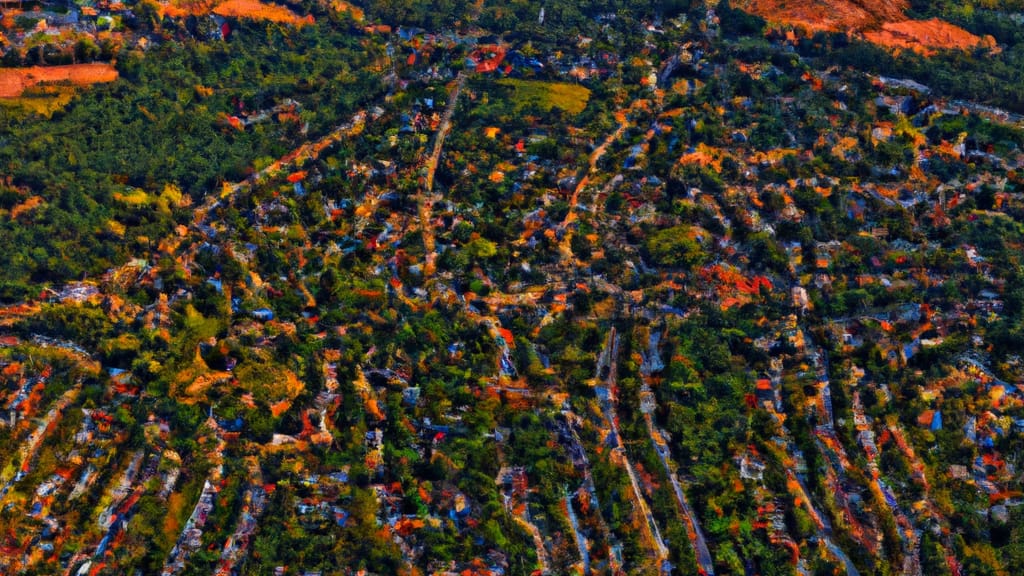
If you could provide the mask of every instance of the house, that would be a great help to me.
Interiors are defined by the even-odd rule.
[[[420,395],[421,389],[418,387],[410,387],[403,390],[403,401],[406,405],[410,406],[414,406],[418,403]]]
[[[917,419],[918,425],[929,428],[932,431],[942,430],[942,416],[940,411],[936,410],[932,410],[928,409],[921,413]]]
[[[792,301],[792,305],[796,308],[798,308],[802,311],[806,311],[809,307],[809,299],[808,294],[805,288],[801,286],[794,286],[791,291]]]
[[[887,108],[893,115],[912,115],[916,110],[916,104],[913,96],[880,96],[875,101],[876,106],[883,108]]]
[[[961,481],[967,481],[971,478],[968,470],[966,466],[960,465],[949,465],[949,473],[952,478]]]
[[[741,478],[747,480],[762,481],[764,471],[766,466],[755,451],[749,450],[743,454],[740,460],[740,474]]]
[[[471,66],[479,73],[488,73],[496,71],[505,59],[506,51],[503,47],[496,45],[480,45],[470,55],[467,60],[467,65]]]

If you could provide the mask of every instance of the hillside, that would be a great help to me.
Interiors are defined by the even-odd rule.
[[[970,33],[957,26],[936,18],[925,20],[909,20],[905,13],[909,6],[907,1],[883,2],[844,0],[787,0],[783,2],[772,0],[740,0],[735,6],[761,17],[771,23],[782,24],[805,30],[810,33],[819,31],[844,32],[853,35],[861,34],[869,41],[888,48],[913,50],[926,55],[932,54],[937,50],[969,50],[980,47],[995,48],[995,40],[990,37],[983,38]]]
[[[897,22],[905,19],[904,13],[909,7],[909,3],[904,0],[889,1],[853,0],[739,0],[734,6],[762,17],[769,21],[789,24],[808,28],[809,30],[844,31],[854,32],[878,28],[888,22]]]

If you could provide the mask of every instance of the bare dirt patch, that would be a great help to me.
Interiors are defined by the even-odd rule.
[[[904,12],[909,6],[905,0],[887,1],[873,1],[833,0],[829,1],[811,0],[748,0],[747,2],[737,3],[737,7],[759,16],[770,22],[781,23],[808,28],[812,31],[854,31],[879,27],[882,23],[906,20]]]
[[[35,85],[47,83],[70,83],[77,86],[86,86],[97,83],[112,82],[118,78],[118,71],[110,63],[89,63],[72,65],[20,68],[6,68],[0,69],[0,98],[16,98],[22,95],[25,90]]]
[[[958,27],[938,19],[923,21],[907,20],[900,22],[885,23],[880,30],[865,32],[864,37],[874,43],[891,48],[909,49],[924,55],[933,55],[937,49],[949,49],[970,50],[976,47],[986,47],[994,51],[999,50],[992,36],[981,38]]]
[[[214,7],[213,13],[226,17],[232,17],[262,20],[299,26],[310,22],[311,19],[301,17],[285,7],[261,2],[257,0],[228,0]]]
[[[739,8],[763,18],[770,23],[791,26],[811,33],[820,31],[835,32],[846,32],[852,35],[862,34],[865,39],[878,45],[897,50],[909,49],[924,55],[932,55],[939,49],[970,50],[979,47],[999,50],[991,36],[981,38],[957,26],[936,18],[928,20],[909,20],[904,13],[909,6],[906,0],[896,0],[891,2],[879,0],[747,0],[736,4]]]

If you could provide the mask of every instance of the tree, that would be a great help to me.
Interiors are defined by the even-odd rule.
[[[468,243],[465,248],[471,257],[476,260],[488,259],[494,257],[497,253],[497,245],[492,241],[482,238],[476,238]]]
[[[645,242],[644,246],[650,258],[657,264],[668,267],[692,267],[700,265],[706,260],[707,256],[697,238],[694,230],[686,225],[679,225],[669,228],[660,230],[650,235]]]

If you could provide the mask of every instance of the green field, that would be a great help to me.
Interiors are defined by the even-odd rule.
[[[516,108],[520,109],[529,105],[535,105],[547,111],[555,107],[559,108],[574,114],[582,112],[590,98],[590,90],[577,84],[509,79],[504,79],[497,82],[503,86],[511,87],[514,92],[512,96],[516,102]]]

